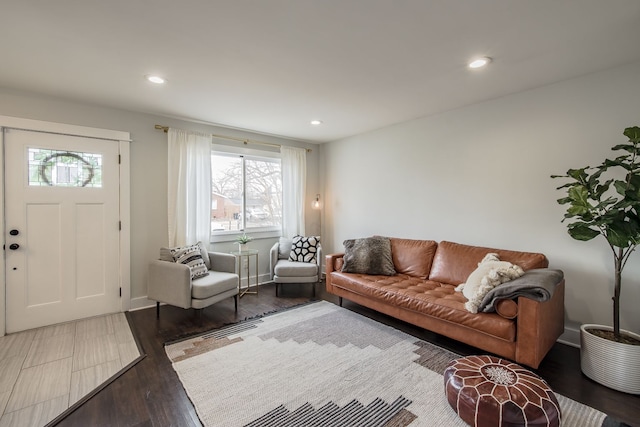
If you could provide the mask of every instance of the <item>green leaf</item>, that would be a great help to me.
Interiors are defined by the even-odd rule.
[[[636,242],[640,241],[640,219],[636,213],[632,211],[629,211],[628,214],[629,221],[628,225],[629,229],[629,233],[632,241]]]
[[[605,169],[601,168],[597,168],[594,172],[589,178],[588,182],[592,184],[596,183],[602,174],[604,171],[605,173]]]
[[[589,241],[601,234],[599,231],[591,229],[586,223],[578,222],[568,225],[568,232],[574,239],[584,241]]]
[[[558,190],[560,189],[572,187],[578,185],[582,185],[576,182],[570,182],[556,188]]]
[[[578,185],[573,187],[568,190],[568,195],[574,205],[589,208],[591,207],[588,201],[589,194],[586,188],[582,185]]]
[[[614,186],[618,194],[622,195],[620,196],[625,196],[627,189],[627,183],[623,181],[619,181],[619,180],[614,182]]]
[[[640,204],[640,189],[639,189],[635,187],[630,187],[627,192],[625,196],[625,197],[629,203],[629,206],[635,206],[639,204]]]
[[[602,167],[606,168],[606,169],[614,167],[621,167],[625,169],[626,170],[631,171],[633,170],[633,166],[624,161],[627,157],[621,157],[623,158],[618,158],[613,160],[609,159],[606,159],[603,163]]]
[[[588,166],[580,169],[569,169],[567,172],[567,176],[572,178],[578,181],[583,182],[585,181],[588,175],[585,171],[591,167]]]
[[[624,222],[624,217],[617,219],[608,226],[606,238],[613,245],[617,247],[625,248],[630,245],[630,238],[631,224],[625,221]]]
[[[623,134],[629,138],[629,140],[635,143],[640,143],[640,127],[634,126],[636,127],[630,127],[625,129],[623,133]]]
[[[622,150],[624,150],[630,152],[630,153],[634,153],[636,149],[634,145],[632,144],[620,144],[610,148],[615,151]]]
[[[573,204],[567,210],[567,217],[582,216],[583,216],[588,213],[589,213],[589,209],[583,206]]]
[[[601,184],[596,185],[595,188],[594,192],[597,200],[600,200],[604,193],[608,191],[610,186],[613,181],[612,179],[611,179]]]
[[[636,174],[630,174],[632,175],[628,178],[630,185],[631,188],[636,191],[640,189],[640,175]]]

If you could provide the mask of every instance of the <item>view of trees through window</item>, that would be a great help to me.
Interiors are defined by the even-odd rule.
[[[212,153],[211,159],[212,165],[212,194],[211,221],[212,233],[230,231],[240,231],[279,229],[282,221],[282,191],[281,168],[279,159],[266,158],[220,153]]]

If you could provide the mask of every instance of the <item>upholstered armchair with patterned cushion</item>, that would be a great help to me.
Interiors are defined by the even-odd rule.
[[[315,283],[321,281],[322,275],[321,263],[322,259],[322,250],[319,237],[315,236],[308,237],[300,236],[295,236],[293,239],[281,237],[273,246],[270,251],[270,265],[271,279],[276,285],[276,297],[279,293],[279,286],[282,284],[289,284],[312,283],[313,296],[315,296]]]
[[[159,317],[160,302],[187,309],[192,308],[199,310],[232,296],[235,301],[235,308],[237,312],[239,278],[235,271],[236,264],[234,255],[215,252],[208,252],[201,243],[180,248],[160,248],[160,259],[151,261],[148,271],[147,298],[157,302],[157,316]]]

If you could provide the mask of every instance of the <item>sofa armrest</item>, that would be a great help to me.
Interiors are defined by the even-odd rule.
[[[555,288],[552,299],[542,302],[536,301],[522,296],[518,298],[516,361],[537,368],[544,355],[549,351],[559,337],[564,331],[564,303],[565,283],[564,278]]]
[[[335,271],[340,271],[342,266],[344,253],[335,253],[326,255],[325,260],[325,285],[328,292],[331,293],[333,292],[333,286],[331,278],[331,273]]]
[[[214,271],[224,272],[231,273],[236,273],[236,259],[234,255],[220,252],[209,252],[209,255],[211,263],[211,270]]]
[[[152,260],[148,268],[147,298],[153,300],[166,303],[183,308],[191,308],[191,274],[190,269],[187,265],[165,261],[157,260]]]
[[[342,266],[342,258],[344,257],[344,253],[335,253],[326,255],[325,260],[325,271],[327,276],[334,271],[340,271]]]

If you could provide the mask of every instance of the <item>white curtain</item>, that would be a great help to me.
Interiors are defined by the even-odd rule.
[[[210,135],[173,129],[169,129],[168,134],[168,223],[169,247],[182,246],[188,244],[194,244],[200,241],[208,247],[211,231],[211,144],[212,140]]]
[[[285,146],[281,146],[282,183],[283,191],[283,236],[290,238],[298,234],[305,235],[305,226],[304,219],[305,215],[306,181],[306,149]]]

